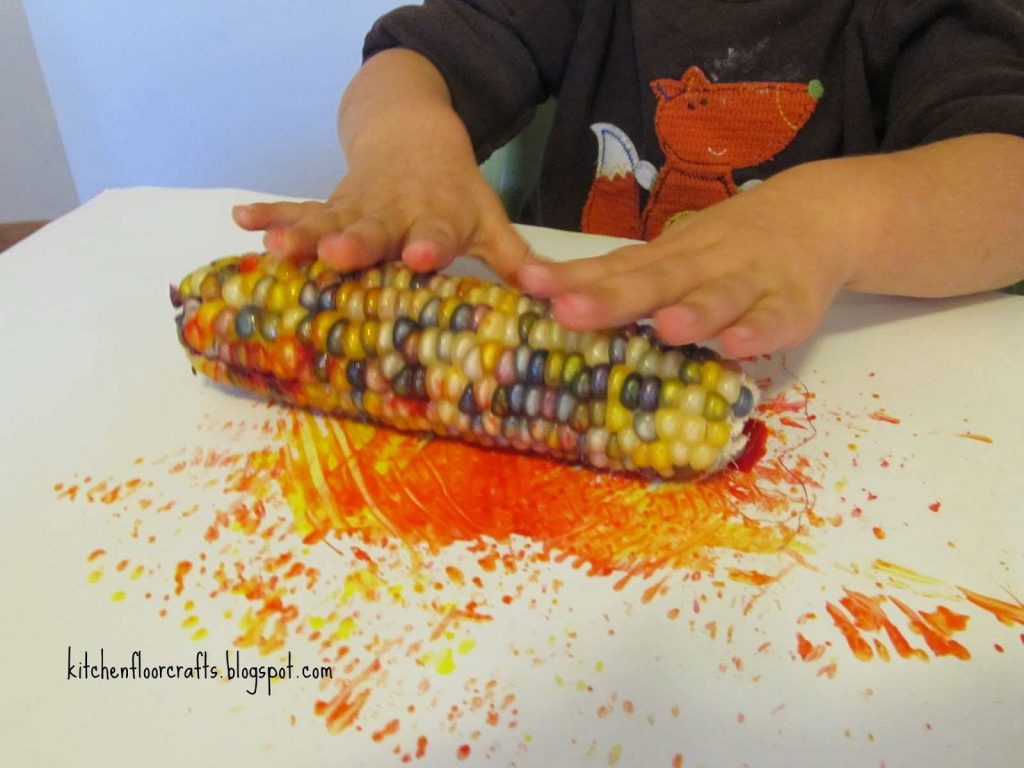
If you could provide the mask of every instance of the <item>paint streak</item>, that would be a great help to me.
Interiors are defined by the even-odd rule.
[[[900,419],[892,416],[882,409],[869,414],[869,418],[876,421],[895,425],[901,423]]]
[[[491,452],[450,441],[431,441],[349,423],[319,420],[298,411],[289,414],[282,471],[273,476],[294,514],[296,532],[308,543],[339,534],[368,542],[396,538],[412,550],[424,549],[433,556],[455,542],[486,539],[505,544],[518,535],[542,544],[546,556],[569,561],[596,577],[618,573],[647,579],[665,568],[711,569],[716,547],[748,552],[778,552],[792,536],[793,498],[783,483],[804,482],[803,467],[787,469],[776,461],[762,462],[755,473],[724,472],[702,483],[651,485],[640,479],[594,473],[531,456]],[[739,508],[740,504],[756,508],[760,522],[755,524]],[[391,459],[382,473],[378,460],[381,455]]]
[[[988,444],[992,444],[995,442],[992,438],[985,435],[969,432],[964,432],[962,433],[957,433],[956,436]]]
[[[888,616],[882,606],[888,599],[908,619],[910,631],[922,637],[935,657],[951,656],[965,661],[971,658],[967,649],[951,636],[966,629],[968,617],[940,605],[932,612],[915,610],[897,598],[884,595],[870,596],[845,588],[845,596],[838,601],[846,613],[831,602],[826,604],[826,609],[857,659],[867,661],[877,656],[885,662],[889,659],[888,649],[878,637],[873,638],[874,646],[864,637],[864,633],[885,634],[894,651],[902,658],[929,661],[928,653],[923,649],[914,647],[903,632]]]
[[[821,658],[824,654],[826,649],[823,644],[814,644],[810,641],[801,633],[797,633],[797,646],[798,654],[803,661],[808,662],[815,661]]]
[[[962,587],[957,587],[970,602],[991,613],[998,621],[1007,626],[1012,626],[1014,623],[1024,625],[1024,604],[1018,602],[1014,604],[976,593]],[[1024,634],[1021,639],[1024,643]]]

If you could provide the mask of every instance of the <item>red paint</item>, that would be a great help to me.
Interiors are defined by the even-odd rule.
[[[768,428],[761,420],[751,419],[744,426],[743,432],[747,438],[747,443],[739,457],[733,461],[734,466],[742,472],[749,472],[765,457],[767,450]]]
[[[941,507],[941,503],[937,501],[931,504],[927,507],[933,512],[938,513]]]
[[[471,753],[471,747],[467,744],[462,744],[458,749],[456,753],[458,760],[462,761],[467,760]]]

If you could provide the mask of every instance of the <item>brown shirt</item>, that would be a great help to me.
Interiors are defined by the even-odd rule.
[[[554,227],[652,237],[673,213],[703,207],[779,170],[810,160],[905,148],[969,133],[996,132],[1024,135],[1024,0],[429,0],[422,6],[399,8],[380,19],[367,36],[364,57],[390,47],[407,47],[430,58],[448,82],[455,108],[466,124],[481,160],[510,139],[529,122],[536,106],[552,96],[558,101],[538,187],[528,203],[525,220]]]

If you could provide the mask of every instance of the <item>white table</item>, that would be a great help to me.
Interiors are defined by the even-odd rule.
[[[329,429],[311,418],[259,405],[191,376],[175,337],[166,285],[212,257],[257,247],[259,238],[232,228],[229,205],[259,197],[245,192],[138,189],[105,193],[0,257],[2,460],[0,466],[1,765],[268,765],[448,765],[795,766],[1020,766],[1024,737],[1024,428],[1024,299],[997,295],[931,302],[859,296],[842,296],[815,339],[795,351],[750,365],[757,376],[769,378],[769,460],[756,472],[760,498],[726,505],[722,484],[708,487],[697,525],[642,516],[646,502],[663,512],[667,489],[626,493],[628,503],[581,510],[588,500],[608,498],[604,480],[552,471],[554,489],[536,498],[544,514],[592,522],[550,534],[508,535],[502,505],[533,504],[528,492],[480,476],[472,493],[494,490],[493,507],[463,510],[482,541],[459,530],[395,523],[393,510],[414,508],[371,488],[367,503],[336,511],[403,535],[366,542],[347,535],[305,545],[289,527],[295,501],[282,499],[281,458],[301,444],[276,434],[277,420],[304,430]],[[107,664],[128,666],[138,650],[144,667],[193,664],[201,652],[225,674],[225,653],[250,665],[330,665],[333,682],[293,679],[249,696],[242,680],[68,680],[68,661],[97,663],[101,647]],[[401,457],[381,451],[412,440],[333,426],[352,452],[365,439],[379,452],[362,469],[395,478]],[[539,252],[566,258],[600,252],[608,240],[528,229]],[[626,563],[655,553],[666,563],[630,578],[589,573],[593,561]],[[276,603],[264,597],[276,588],[288,608],[275,644]],[[349,702],[326,716],[315,711],[315,701]],[[803,479],[794,484],[772,463],[779,457]],[[264,612],[263,655],[251,644],[260,618]],[[888,623],[871,629],[871,604]]]

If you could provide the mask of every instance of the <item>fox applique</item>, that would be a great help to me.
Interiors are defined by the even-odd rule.
[[[640,158],[631,140],[623,131],[610,123],[597,123],[591,126],[598,140],[597,172],[584,207],[581,231],[640,239],[656,238],[671,217],[682,212],[697,210],[730,197],[738,191],[731,172],[766,162],[787,146],[812,116],[824,88],[816,79],[807,84],[765,82],[711,83],[698,67],[690,67],[680,79],[657,79],[650,84],[656,96],[655,132],[666,159],[660,170]],[[646,205],[640,210],[640,188],[650,190]]]

